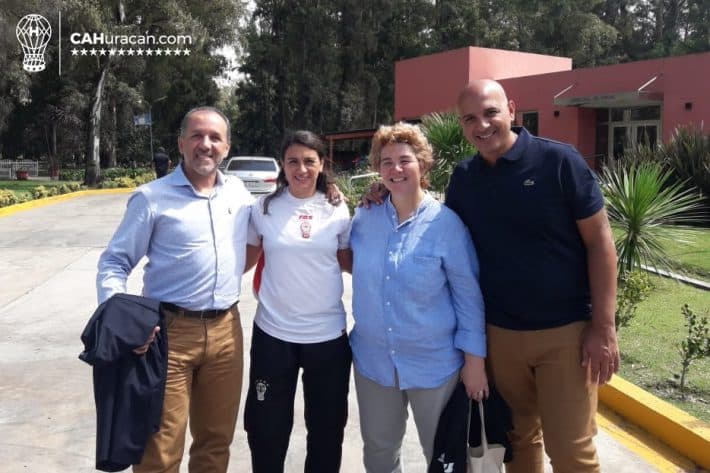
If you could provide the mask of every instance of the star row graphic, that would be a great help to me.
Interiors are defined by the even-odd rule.
[[[126,49],[120,48],[119,49],[113,48],[108,49],[104,48],[99,49],[93,48],[88,50],[84,48],[80,49],[73,48],[71,51],[72,56],[127,56],[186,56],[190,55],[190,49],[172,49],[168,48],[164,49],[159,48],[155,49],[150,48],[146,49],[141,48],[137,49],[130,48]]]

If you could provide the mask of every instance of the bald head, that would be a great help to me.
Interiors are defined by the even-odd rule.
[[[507,103],[508,101],[507,96],[504,89],[500,83],[491,79],[477,79],[467,84],[460,92],[457,100],[457,104],[460,104],[462,100],[468,96],[479,97],[483,97],[494,96]]]
[[[515,104],[508,99],[503,88],[498,82],[488,79],[479,79],[467,84],[460,93],[457,102],[460,122],[467,140],[476,147],[483,158],[488,162],[492,164],[512,147],[517,138],[517,134],[512,131],[511,127],[515,114]]]

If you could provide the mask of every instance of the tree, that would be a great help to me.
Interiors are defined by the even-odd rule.
[[[29,102],[30,98],[29,88],[31,83],[29,77],[22,69],[22,55],[15,36],[16,19],[22,16],[22,12],[30,7],[40,7],[34,2],[28,2],[17,0],[6,0],[0,12],[0,69],[2,73],[0,77],[0,137],[7,130],[12,116],[18,105]],[[0,141],[0,156],[3,152],[3,143]],[[44,11],[39,9],[31,11]]]
[[[688,0],[687,26],[683,33],[683,40],[688,52],[698,52],[710,50],[710,3],[706,0]]]
[[[687,304],[684,304],[681,311],[685,319],[685,325],[687,329],[687,334],[685,339],[681,341],[679,348],[679,353],[681,357],[681,371],[679,385],[681,395],[685,400],[685,383],[690,366],[693,361],[705,358],[710,357],[710,326],[707,315],[696,314]]]
[[[61,0],[64,31],[140,34],[179,34],[192,36],[191,56],[178,58],[71,57],[64,62],[62,78],[56,76],[57,43],[49,43],[47,73],[30,75],[22,71],[20,51],[13,34],[17,19],[28,10],[39,12],[56,24],[56,11],[40,0],[4,0],[0,18],[0,133],[4,155],[43,153],[53,162],[70,161],[85,155],[91,164],[88,182],[96,181],[101,166],[111,166],[121,160],[144,160],[148,146],[146,130],[133,128],[131,116],[151,110],[155,118],[153,134],[163,146],[174,146],[180,117],[192,106],[213,103],[221,96],[213,80],[228,66],[215,52],[222,45],[236,45],[241,54],[241,80],[235,91],[235,146],[245,151],[273,154],[286,128],[309,128],[320,133],[341,129],[372,128],[392,120],[394,97],[394,63],[399,60],[471,45],[570,56],[577,67],[710,50],[710,3],[706,0],[309,0],[213,0],[165,0],[157,3],[146,0]],[[249,2],[254,7],[249,20],[240,23]],[[84,133],[79,147],[72,136],[79,132]]]
[[[243,61],[239,71],[245,76],[237,91],[239,114],[236,127],[243,133],[238,137],[239,145],[249,151],[272,154],[283,132],[290,128],[308,128],[320,133],[339,128],[358,128],[373,127],[382,122],[390,121],[393,104],[394,61],[427,53],[430,40],[429,19],[432,5],[425,0],[407,1],[370,0],[363,2],[348,0],[330,2],[258,0],[251,19],[243,30],[242,39]]]
[[[160,58],[101,56],[65,57],[62,77],[56,75],[57,42],[51,42],[46,55],[49,67],[41,74],[29,75],[20,70],[21,60],[14,36],[14,22],[28,9],[44,15],[56,26],[58,20],[56,11],[37,1],[23,2],[8,0],[10,9],[0,12],[0,22],[13,28],[2,28],[0,39],[0,57],[3,74],[0,78],[0,89],[4,92],[0,98],[0,132],[4,149],[13,154],[47,155],[52,169],[60,162],[85,158],[87,184],[97,183],[101,166],[114,166],[119,159],[144,161],[148,137],[144,130],[133,127],[132,116],[141,113],[158,98],[168,98],[158,112],[167,119],[158,123],[157,132],[173,143],[180,119],[188,107],[214,103],[220,95],[213,80],[227,65],[214,52],[218,47],[236,41],[236,26],[244,11],[242,0],[216,0],[206,4],[195,0],[169,0],[162,2],[117,0],[102,3],[89,0],[65,0],[62,5],[64,31],[138,35],[190,35],[194,41],[190,46],[191,56],[183,58]]]

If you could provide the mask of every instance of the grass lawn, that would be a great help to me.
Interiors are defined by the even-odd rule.
[[[681,306],[687,303],[696,314],[705,314],[710,316],[710,293],[664,278],[652,276],[655,288],[650,296],[639,305],[636,317],[629,327],[622,328],[619,332],[622,359],[621,376],[706,422],[710,422],[710,358],[692,362],[686,380],[687,392],[686,401],[682,400],[676,388],[676,376],[680,374],[680,363],[679,344],[686,334],[685,320],[681,312]]]
[[[666,249],[669,255],[676,261],[680,263],[682,268],[688,272],[690,277],[699,276],[705,280],[710,281],[710,228],[687,228],[689,244],[676,241],[671,241],[666,244]]]
[[[690,227],[681,227],[681,239],[665,239],[664,245],[669,257],[678,265],[673,270],[684,274],[690,277],[696,278],[710,282],[710,228]],[[619,235],[619,230],[614,229],[613,232],[615,237]]]

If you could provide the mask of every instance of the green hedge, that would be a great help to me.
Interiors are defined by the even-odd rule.
[[[133,188],[149,182],[157,178],[152,168],[111,168],[103,171],[102,180],[99,187],[107,189],[114,188]],[[44,198],[76,191],[81,189],[82,185],[78,182],[71,182],[66,184],[44,186],[40,185],[30,189],[29,193],[21,193],[15,194],[12,190],[0,189],[0,208],[21,203],[31,200]],[[60,173],[60,180],[67,180],[82,181],[84,176],[84,170],[65,170]]]
[[[60,171],[59,176],[59,180],[64,181],[80,181],[80,182],[84,180],[84,169],[66,169]]]
[[[32,188],[29,193],[22,193],[16,194],[12,190],[4,189],[0,189],[0,207],[4,207],[26,202],[31,200],[44,198],[77,191],[82,189],[82,185],[76,182],[72,182],[56,186],[44,186],[42,185]]]
[[[136,173],[132,176],[126,175],[120,176],[110,179],[104,178],[100,185],[101,188],[129,188],[136,187],[154,180],[156,177],[155,173],[151,170],[143,167],[143,173]]]
[[[22,194],[18,197],[13,191],[5,189],[0,189],[0,207],[4,207],[21,203],[30,199],[25,197],[27,194]]]
[[[120,178],[126,177],[134,179],[147,174],[152,174],[155,180],[155,176],[152,168],[148,167],[130,168],[125,168],[117,167],[102,170],[101,174],[103,180],[116,180]]]
[[[113,181],[123,177],[127,177],[133,179],[143,175],[153,173],[152,168],[148,167],[130,168],[117,167],[101,170],[101,177],[104,181],[108,180]],[[76,181],[84,181],[84,169],[66,169],[59,172],[59,180]]]

